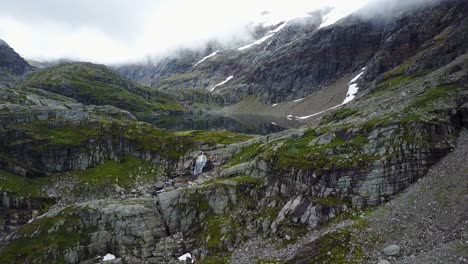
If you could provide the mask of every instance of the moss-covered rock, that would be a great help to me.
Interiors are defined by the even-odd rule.
[[[183,110],[182,106],[176,102],[167,95],[147,87],[132,82],[120,76],[105,66],[88,63],[62,63],[55,66],[50,67],[29,75],[27,80],[20,85],[23,87],[29,87],[38,88],[76,99],[77,101],[87,105],[93,104],[98,105],[111,105],[131,112],[135,114],[142,114],[172,112]]]

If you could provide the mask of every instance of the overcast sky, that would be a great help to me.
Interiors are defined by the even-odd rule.
[[[259,17],[260,12],[267,10],[278,17],[285,18],[299,16],[323,6],[337,6],[346,12],[350,12],[363,6],[368,0],[288,0],[284,1],[264,0],[238,0],[234,1],[212,0],[65,0],[0,0],[0,38],[4,40],[24,57],[41,60],[63,58],[68,58],[101,63],[118,63],[136,61],[146,57],[164,54],[179,47],[201,47],[206,41],[214,38],[224,41],[238,37],[247,38],[245,27],[247,23]]]

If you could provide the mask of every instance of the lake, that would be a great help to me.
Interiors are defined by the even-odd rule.
[[[302,125],[301,122],[294,120],[289,120],[285,118],[250,115],[234,115],[230,116],[212,115],[205,114],[201,115],[191,114],[193,115],[175,115],[149,116],[141,119],[157,127],[164,128],[175,131],[190,130],[225,130],[239,133],[264,135],[289,129],[298,127]]]

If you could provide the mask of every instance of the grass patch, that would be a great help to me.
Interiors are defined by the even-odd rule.
[[[367,139],[364,135],[356,134],[351,138],[346,140],[337,134],[340,132],[337,132],[334,139],[329,143],[320,145],[310,145],[311,140],[316,136],[306,135],[296,139],[288,139],[276,153],[276,159],[274,163],[274,169],[279,171],[293,167],[297,169],[313,169],[319,173],[331,169],[358,169],[365,166],[368,162],[378,159],[376,157],[359,154],[363,146],[367,144]]]
[[[332,197],[319,197],[321,198],[316,198],[312,200],[313,203],[321,205],[332,206],[341,206],[346,205],[348,204],[344,201],[338,198]]]
[[[361,249],[351,245],[351,237],[352,239],[351,231],[347,229],[343,229],[332,232],[329,232],[313,242],[307,245],[300,254],[290,261],[285,263],[307,263],[340,264],[357,264],[362,263],[363,253]]]
[[[250,161],[256,157],[256,156],[262,152],[262,144],[260,143],[255,143],[245,147],[235,156],[224,166],[226,167],[230,167],[246,162]]]
[[[431,88],[423,94],[417,97],[413,102],[406,110],[408,110],[412,108],[423,108],[428,107],[433,105],[437,102],[444,100],[455,94],[459,89],[460,88],[456,85],[442,85]]]
[[[14,193],[23,197],[44,197],[45,193],[41,190],[49,183],[50,179],[46,178],[29,178],[21,176],[8,172],[4,171],[0,171],[0,191],[5,192],[9,192]]]
[[[151,113],[155,112],[160,113],[178,111],[182,111],[183,107],[167,95],[150,88],[134,83],[129,80],[124,78],[105,66],[88,63],[62,63],[28,75],[28,79],[21,84],[22,87],[32,87],[41,89],[73,98],[84,104],[107,105],[112,105],[136,114]]]
[[[376,86],[376,88],[373,92],[368,95],[368,97],[377,97],[387,93],[391,91],[396,87],[409,83],[415,80],[415,78],[411,76],[407,75],[401,75],[399,76],[390,78]]]
[[[324,117],[322,121],[319,123],[322,125],[327,124],[333,122],[337,122],[345,119],[358,113],[359,111],[354,109],[348,108],[342,108]]]
[[[198,261],[197,262],[197,263],[204,264],[227,264],[231,263],[229,261],[230,258],[226,256],[205,256],[205,257]]]
[[[147,183],[156,181],[160,175],[160,168],[152,165],[138,158],[131,156],[126,156],[119,162],[108,160],[98,166],[82,171],[67,172],[66,174],[76,176],[80,182],[79,186],[89,186],[92,188],[99,188],[116,184],[123,188],[131,188],[136,182]]]
[[[229,240],[234,238],[237,234],[238,229],[240,228],[240,224],[231,217],[233,216],[225,214],[226,215],[212,215],[208,217],[204,220],[204,228],[196,235],[200,240],[210,251],[215,252],[219,251],[223,249],[223,245],[225,240]]]

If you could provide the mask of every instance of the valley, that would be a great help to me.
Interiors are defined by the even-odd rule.
[[[386,17],[361,10],[333,22],[326,20],[333,10],[325,9],[265,27],[261,25],[254,28],[255,40],[230,46],[214,42],[202,50],[183,50],[153,62],[111,65],[69,61],[32,66],[5,42],[0,40],[0,263],[230,263],[234,264],[319,263],[342,264],[465,263],[468,258],[467,199],[468,99],[468,2],[461,0],[431,1],[414,8],[394,4]],[[201,174],[194,175],[194,166],[201,154],[208,158]]]

